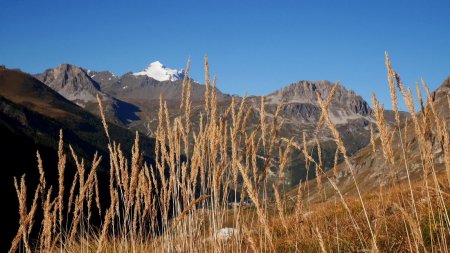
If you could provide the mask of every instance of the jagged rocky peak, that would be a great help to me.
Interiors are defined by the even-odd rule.
[[[332,86],[331,82],[325,80],[321,81],[309,81],[303,80],[305,81],[300,81],[296,83],[293,83],[281,89],[276,91],[267,97],[272,97],[275,101],[273,102],[278,102],[275,98],[283,99],[287,102],[311,103],[316,101],[316,92],[320,92],[323,96],[327,96],[331,90]]]
[[[158,61],[157,61],[150,63],[147,68],[140,72],[133,73],[134,76],[146,76],[154,79],[158,81],[175,81],[183,78],[185,74],[184,70],[183,69],[179,70],[173,69],[168,68]]]
[[[100,88],[98,84],[89,76],[85,70],[77,66],[69,64],[62,64],[52,69],[49,69],[42,73],[35,76],[37,79],[44,83],[48,86],[55,90],[66,98],[72,101],[76,101],[76,103],[83,106],[85,102],[94,101],[96,100],[95,95],[99,92]]]
[[[98,85],[91,79],[85,70],[77,66],[69,64],[61,64],[54,68],[46,70],[44,73],[36,75],[39,80],[43,82],[57,91],[64,88],[70,89],[74,91],[87,88],[92,89],[98,89]]]
[[[292,104],[309,104],[318,105],[316,92],[320,93],[322,98],[326,99],[330,93],[334,84],[331,82],[326,80],[316,81],[310,81],[304,80],[292,84],[271,94],[268,95],[267,99],[268,103],[276,104],[284,100],[285,103]],[[339,85],[333,97],[332,104],[348,112],[349,112],[365,116],[371,115],[371,111],[370,107],[366,101],[352,90],[347,90],[343,85]]]

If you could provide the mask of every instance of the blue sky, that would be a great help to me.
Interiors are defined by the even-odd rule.
[[[225,1],[32,1],[16,0],[0,2],[0,63],[12,68],[19,68],[27,72],[36,73],[63,63],[70,63],[94,70],[110,70],[118,74],[140,70],[156,59],[172,68],[183,68],[189,55],[192,62],[192,78],[203,81],[203,55],[209,54],[211,71],[217,75],[219,88],[226,93],[239,94],[264,95],[298,80],[322,80],[338,81],[369,100],[373,91],[389,107],[390,103],[384,63],[384,50],[389,52],[394,66],[407,84],[412,85],[423,77],[434,90],[450,73],[450,1]]]

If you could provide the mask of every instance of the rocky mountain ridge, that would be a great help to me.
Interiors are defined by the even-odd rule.
[[[289,85],[268,95],[266,98],[267,104],[278,104],[283,100],[286,104],[284,111],[294,113],[304,122],[315,123],[320,115],[320,108],[317,101],[316,92],[320,93],[322,98],[326,98],[329,94],[334,84],[326,80],[318,81],[311,81],[303,80]],[[362,97],[357,95],[354,91],[348,90],[343,86],[339,85],[336,90],[334,97],[329,108],[333,123],[338,124],[343,124],[352,119],[365,118],[370,119],[371,117],[372,111],[369,105]]]
[[[144,73],[138,74],[130,72],[119,77],[108,71],[89,71],[73,66],[77,71],[66,71],[50,70],[45,73],[65,73],[57,78],[37,76],[51,87],[59,90],[62,95],[66,95],[67,90],[77,92],[79,87],[85,89],[86,93],[93,92],[102,95],[112,101],[122,101],[133,106],[136,119],[123,123],[128,127],[150,135],[156,130],[160,96],[166,102],[171,116],[176,117],[179,113],[179,107],[182,95],[182,79],[176,78],[160,81]],[[303,133],[307,134],[308,140],[318,138],[322,146],[325,157],[325,169],[331,168],[335,147],[330,132],[325,129],[320,130],[320,134],[315,135],[315,129],[321,113],[316,96],[317,91],[324,98],[329,94],[334,84],[328,81],[300,81],[289,85],[266,96],[265,101],[266,112],[269,118],[274,114],[279,103],[283,100],[284,104],[281,109],[280,116],[284,123],[280,132],[281,137],[293,138],[298,143],[302,142]],[[369,125],[373,122],[372,110],[366,101],[354,92],[339,84],[330,106],[330,116],[340,132],[347,147],[350,155],[367,145],[370,139]],[[198,125],[198,117],[204,110],[204,105],[205,86],[196,82],[191,79],[192,123],[194,130]],[[305,170],[302,162],[301,155],[294,152],[293,156],[297,156],[301,158],[295,158],[288,172],[289,181],[293,184],[306,177]],[[246,99],[246,107],[253,108],[254,112],[249,119],[249,127],[258,124],[259,120],[260,97],[251,96]],[[218,107],[219,111],[225,111],[231,103],[232,96],[228,95],[216,90]],[[85,106],[88,111],[92,107],[94,111],[98,111],[96,106]],[[74,88],[69,90],[65,88],[69,82]],[[235,100],[239,103],[243,98],[235,96]],[[172,74],[182,72],[173,70]],[[158,67],[164,66],[158,62]],[[152,68],[156,64],[150,64]]]

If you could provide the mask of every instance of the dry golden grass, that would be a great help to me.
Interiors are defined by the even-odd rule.
[[[164,101],[160,99],[159,123],[155,133],[155,164],[144,163],[137,132],[130,159],[124,156],[120,145],[111,139],[100,99],[98,99],[105,133],[109,141],[109,196],[100,196],[97,169],[102,158],[95,153],[89,168],[70,146],[70,151],[77,168],[74,178],[65,178],[66,155],[61,131],[58,152],[59,162],[58,166],[59,180],[57,194],[52,194],[52,186],[47,185],[41,159],[37,152],[40,181],[31,204],[27,204],[27,189],[24,176],[15,185],[19,202],[20,226],[11,246],[11,252],[216,252],[448,252],[449,226],[450,139],[446,124],[438,116],[427,88],[427,101],[420,114],[416,114],[411,91],[405,87],[393,69],[386,53],[386,63],[397,127],[393,129],[386,124],[383,108],[374,97],[374,113],[379,134],[377,138],[371,125],[371,149],[374,154],[381,148],[386,163],[395,175],[394,167],[404,166],[408,176],[406,181],[381,187],[375,193],[363,194],[360,190],[353,161],[349,158],[339,133],[328,115],[328,108],[338,84],[334,86],[326,101],[317,93],[317,100],[322,109],[314,140],[319,156],[317,160],[310,156],[305,133],[301,144],[277,136],[283,121],[279,116],[283,106],[281,101],[273,117],[267,117],[263,96],[259,110],[259,125],[253,129],[246,127],[253,108],[246,108],[245,97],[238,103],[234,98],[227,109],[219,112],[216,101],[216,79],[210,82],[208,58],[205,57],[205,109],[199,117],[199,129],[195,131],[191,128],[190,79],[183,79],[182,96],[178,117],[172,118]],[[396,90],[399,89],[412,115],[413,133],[418,142],[423,174],[421,180],[411,180],[409,167],[406,124],[399,121]],[[316,168],[316,181],[300,183],[293,192],[287,193],[284,187],[284,172],[289,163],[291,148],[299,149],[306,160],[307,169],[313,164]],[[324,172],[320,144],[317,134],[322,127],[329,127],[337,145],[332,173]],[[345,196],[337,179],[338,166],[349,171],[355,195]],[[441,154],[445,159],[446,173],[439,172],[435,166],[432,142],[435,137],[443,145]],[[43,220],[36,223],[34,215],[38,207],[42,208]],[[38,238],[29,238],[33,226],[38,226],[40,231]],[[397,134],[401,139],[400,151],[394,148],[393,139]],[[310,187],[320,196],[319,201],[310,201]],[[92,215],[98,215],[102,221],[99,226],[92,223]],[[65,182],[73,182],[65,199]],[[102,197],[110,201],[108,206],[100,207]],[[343,164],[337,165],[340,156],[344,158]]]

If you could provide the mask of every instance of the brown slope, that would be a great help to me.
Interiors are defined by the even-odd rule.
[[[89,142],[99,150],[106,150],[106,145],[107,141],[103,132],[103,127],[100,119],[72,102],[66,99],[55,91],[32,76],[17,70],[12,70],[4,69],[0,71],[0,96],[10,103],[21,107],[41,117],[49,120],[65,129],[72,131],[86,141]],[[110,124],[111,134],[116,138],[123,141],[125,145],[133,144],[134,134],[127,130],[114,124]],[[150,143],[151,141],[145,138],[145,142]],[[26,125],[23,127],[35,127]]]
[[[50,88],[44,85],[28,74],[14,70],[2,69],[4,70],[0,70],[0,95],[10,100],[15,103],[28,106],[38,112],[53,118],[76,117],[79,110],[72,103],[68,102],[60,95]],[[74,108],[70,110],[67,108]]]
[[[39,150],[45,167],[47,184],[57,186],[57,150],[59,129],[63,129],[65,145],[65,151],[68,152],[68,143],[86,161],[91,161],[93,155],[96,151],[103,157],[99,172],[99,180],[107,179],[107,170],[109,163],[107,147],[108,140],[106,139],[100,119],[71,102],[33,77],[23,72],[1,68],[0,73],[0,135],[1,139],[0,146],[0,168],[0,193],[3,205],[2,212],[7,219],[2,220],[3,229],[0,230],[0,252],[7,252],[13,237],[17,231],[18,222],[17,203],[13,182],[14,177],[20,178],[24,173],[30,190],[35,188],[39,177],[36,159],[36,151]],[[134,133],[110,123],[109,128],[112,139],[120,142],[125,152],[129,155],[134,141]],[[152,162],[153,140],[141,136],[142,149],[147,162]],[[68,156],[66,171],[67,179],[73,176],[75,169],[72,158]]]

